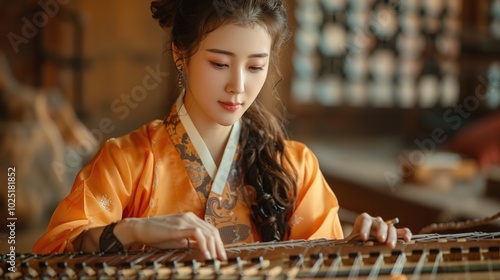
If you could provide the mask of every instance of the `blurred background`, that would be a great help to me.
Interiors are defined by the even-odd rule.
[[[340,216],[346,231],[359,213],[366,212],[386,218],[399,217],[401,226],[409,227],[413,232],[500,231],[500,136],[500,0],[288,0],[290,25],[293,35],[281,54],[280,67],[283,80],[270,79],[268,86],[279,91],[280,101],[272,94],[259,96],[271,110],[281,110],[281,102],[287,109],[285,117],[291,138],[304,142],[316,153],[325,176],[341,203]],[[167,48],[168,36],[151,17],[148,1],[120,0],[97,1],[65,0],[0,0],[0,131],[1,181],[7,182],[8,167],[16,168],[16,251],[29,252],[33,244],[43,233],[55,206],[69,191],[77,173],[106,139],[122,135],[154,119],[163,119],[176,92],[177,75]],[[0,194],[0,219],[8,223],[7,187],[2,187]],[[0,229],[0,252],[7,252],[7,228]]]

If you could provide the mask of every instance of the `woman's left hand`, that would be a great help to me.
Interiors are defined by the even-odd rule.
[[[396,246],[396,242],[398,238],[402,239],[406,242],[410,241],[412,236],[411,231],[407,228],[396,228],[393,223],[388,223],[380,217],[373,217],[366,213],[363,213],[357,217],[351,234],[346,238],[349,239],[358,235],[360,239],[366,241],[372,236],[376,238],[379,242],[387,244],[389,247],[393,248]]]

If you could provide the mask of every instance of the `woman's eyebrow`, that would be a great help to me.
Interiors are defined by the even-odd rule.
[[[232,52],[220,49],[207,49],[206,51],[214,53],[227,55],[230,56],[237,56]],[[251,54],[247,57],[249,58],[253,58],[258,57],[256,58],[263,57],[267,57],[269,56],[268,53],[263,52],[265,53],[261,53]]]

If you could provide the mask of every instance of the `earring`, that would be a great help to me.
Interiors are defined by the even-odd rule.
[[[178,77],[178,85],[179,89],[182,89],[184,86],[183,76],[183,72],[182,65],[177,65]]]

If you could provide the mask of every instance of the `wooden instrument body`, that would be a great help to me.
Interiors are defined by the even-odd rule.
[[[465,233],[445,235],[432,234],[415,236],[409,243],[399,242],[394,250],[372,241],[368,242],[320,239],[310,241],[298,240],[282,242],[243,244],[227,246],[226,249],[230,260],[226,262],[214,261],[203,262],[201,253],[191,250],[175,250],[161,251],[155,250],[127,252],[115,254],[92,254],[86,253],[39,255],[27,254],[17,254],[15,258],[15,269],[10,268],[12,257],[6,254],[2,255],[2,277],[6,279],[188,279],[279,279],[339,278],[360,279],[447,279],[500,279],[500,233]]]

